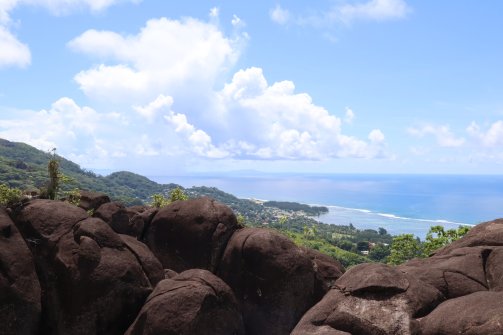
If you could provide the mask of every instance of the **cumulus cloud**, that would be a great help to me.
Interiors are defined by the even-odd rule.
[[[25,67],[31,64],[31,54],[28,45],[17,39],[10,29],[11,18],[10,13],[14,8],[23,5],[43,7],[47,9],[52,13],[56,15],[69,14],[72,10],[87,8],[94,12],[99,12],[115,4],[123,2],[130,2],[137,3],[142,0],[0,0],[0,68],[10,66]]]
[[[75,80],[86,95],[95,98],[125,100],[132,98],[141,99],[145,102],[160,94],[174,94],[178,91],[199,90],[208,90],[212,88],[217,78],[234,64],[240,54],[241,36],[233,39],[225,36],[216,25],[190,18],[175,20],[162,18],[149,20],[138,34],[126,36],[108,31],[89,30],[71,41],[68,45],[74,50],[101,59],[107,59],[111,64],[102,64],[87,70],[82,71],[75,76]]]
[[[445,125],[440,125],[440,126],[428,124],[420,127],[412,127],[407,129],[409,134],[418,137],[424,137],[430,135],[434,136],[436,140],[438,145],[442,147],[457,147],[461,146],[465,143],[465,139],[461,137],[456,137],[451,131],[449,126]]]
[[[42,150],[49,150],[55,147],[61,148],[66,152],[71,152],[78,151],[82,144],[85,146],[94,146],[94,135],[103,131],[103,125],[108,122],[117,124],[121,118],[118,113],[100,114],[90,107],[80,107],[70,98],[64,97],[53,103],[50,109],[38,111],[25,112],[22,118],[6,118],[0,119],[0,137],[15,141],[21,141],[32,145]]]
[[[373,145],[360,139],[342,134],[341,127],[341,119],[331,114],[324,108],[313,103],[312,99],[307,93],[296,93],[294,83],[290,81],[277,82],[269,85],[260,67],[237,71],[230,83],[226,84],[222,91],[218,94],[221,105],[219,117],[222,125],[227,126],[226,130],[235,141],[226,143],[226,147],[232,152],[237,152],[246,157],[253,157],[263,159],[320,159],[340,157],[376,157],[383,154],[384,135],[378,130],[373,131],[369,137]]]
[[[19,41],[13,34],[3,27],[0,26],[0,68],[10,66],[24,67],[28,66],[31,62],[31,54],[29,49],[27,45]]]
[[[146,119],[150,122],[153,122],[155,119],[163,110],[170,111],[173,103],[173,98],[170,96],[166,96],[161,93],[156,99],[145,106],[135,106],[133,107],[135,111]]]
[[[486,131],[481,130],[480,126],[476,122],[472,122],[467,128],[468,134],[477,139],[483,146],[488,147],[494,147],[503,144],[503,121],[499,120],[490,125]]]

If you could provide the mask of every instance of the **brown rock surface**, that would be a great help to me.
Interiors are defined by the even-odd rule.
[[[177,201],[159,210],[148,227],[144,235],[144,241],[160,261],[164,268],[168,268],[178,272],[193,268],[198,268],[216,271],[227,242],[232,234],[238,227],[236,218],[230,208],[207,197],[183,201]]]
[[[144,268],[146,256],[130,251],[141,247],[135,246],[131,247],[103,221],[97,218],[90,218],[85,210],[64,202],[45,200],[34,200],[29,203],[15,215],[15,221],[27,241],[33,241],[29,245],[32,253],[35,257],[35,263],[42,290],[42,315],[41,334],[122,334],[134,319],[145,299],[153,289],[151,283],[163,276],[162,271],[155,274],[148,266]]]
[[[464,296],[449,300],[441,304],[432,312],[420,321],[423,335],[455,335],[459,334],[470,335],[496,335],[503,334],[503,292],[478,292]]]
[[[98,209],[101,205],[105,203],[110,202],[110,198],[106,194],[98,192],[96,192],[81,190],[80,193],[80,200],[79,207],[80,207],[87,211],[88,210],[94,210]]]
[[[21,335],[38,334],[38,330],[41,313],[41,292],[40,285],[35,270],[33,258],[26,244],[15,225],[7,214],[4,209],[0,209],[0,333],[6,335]]]
[[[272,230],[256,228],[245,228],[234,233],[227,246],[219,270],[219,275],[233,290],[242,307],[244,321],[247,335],[262,334],[289,334],[304,312],[315,303],[315,275],[311,259],[305,252],[284,236]]]
[[[125,335],[244,335],[244,331],[242,319],[237,302],[230,288],[220,279],[207,270],[192,269],[184,272],[172,278],[161,281],[149,297],[134,322],[127,331]]]
[[[115,232],[122,234],[133,236],[138,238],[142,236],[145,224],[141,213],[136,211],[133,209],[124,207],[120,202],[110,202],[102,205],[94,212],[93,216],[97,217],[108,223]],[[140,209],[144,209],[143,206],[137,208]]]

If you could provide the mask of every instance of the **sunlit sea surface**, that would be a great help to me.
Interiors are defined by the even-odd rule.
[[[212,186],[242,198],[250,198],[285,201],[294,201],[303,203],[324,205],[329,208],[329,213],[316,218],[321,222],[333,224],[347,225],[351,223],[359,229],[375,229],[382,227],[392,234],[411,233],[423,239],[430,226],[440,224],[447,228],[454,228],[462,224],[471,225],[503,217],[503,176],[447,175],[345,175],[308,175],[298,176],[280,175],[254,176],[249,175],[208,177],[149,177],[160,183],[177,183],[185,187],[198,186]]]

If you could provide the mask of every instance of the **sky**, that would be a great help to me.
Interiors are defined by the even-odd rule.
[[[179,175],[229,173],[244,171],[275,173],[393,173],[502,174],[503,163],[503,2],[411,0],[214,1],[96,0],[0,0],[0,138],[27,143],[45,151],[56,148],[58,153],[87,169],[102,173],[127,170],[147,175]]]

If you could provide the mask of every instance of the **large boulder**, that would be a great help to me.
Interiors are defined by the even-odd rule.
[[[89,210],[93,210],[94,211],[99,208],[102,204],[109,202],[110,202],[110,198],[106,194],[99,192],[95,192],[83,190],[79,190],[80,196],[80,200],[79,207],[80,207],[87,211]]]
[[[327,255],[315,250],[307,248],[303,248],[306,254],[311,260],[313,270],[315,274],[315,300],[319,301],[329,290],[333,286],[337,279],[341,277],[345,271],[345,269],[339,261]]]
[[[304,313],[308,309],[316,302],[315,291],[315,275],[312,262],[309,256],[286,237],[272,230],[256,228],[245,228],[234,233],[227,246],[219,268],[218,274],[233,290],[242,307],[244,321],[247,335],[270,334],[280,335],[289,333]]]
[[[97,217],[108,223],[115,232],[140,238],[142,236],[145,224],[143,219],[141,213],[132,208],[127,208],[122,204],[118,202],[109,202],[102,205],[94,212],[93,216]]]
[[[491,253],[488,255],[485,268],[486,270],[487,281],[489,289],[495,291],[503,291],[503,247],[499,247],[493,249]]]
[[[435,288],[395,268],[382,264],[362,264],[352,268],[336,281],[334,288],[327,293],[323,299],[306,313],[293,331],[291,335],[314,334],[324,335],[361,334],[385,335],[390,334],[420,334],[419,324],[416,319],[427,314],[443,300],[443,295]]]
[[[480,335],[484,334],[491,335],[503,334],[503,292],[477,292],[469,295],[449,300],[441,304],[432,312],[420,321],[423,335],[455,335],[459,334],[470,335]]]
[[[244,335],[244,330],[242,318],[237,302],[230,288],[220,279],[207,270],[193,269],[181,273],[170,279],[166,279],[160,282],[148,298],[134,322],[125,334],[127,335]]]
[[[453,298],[479,291],[484,291],[488,289],[487,285],[485,265],[487,256],[492,251],[484,247],[460,247],[462,248],[453,249],[447,254],[435,255],[431,257],[423,259],[414,259],[400,266],[401,270],[410,274],[435,287],[439,290],[448,298]]]
[[[15,222],[28,242],[33,255],[42,290],[42,317],[41,332],[47,334],[123,334],[134,319],[153,287],[164,276],[161,267],[152,264],[153,256],[146,255],[147,249],[129,241],[124,242],[124,238],[117,234],[101,219],[89,217],[85,210],[64,202],[47,200],[33,200],[15,214]]]
[[[238,228],[237,219],[230,208],[207,197],[183,201],[176,201],[167,206],[160,209],[152,220],[144,235],[144,241],[160,261],[164,267],[179,272],[193,268],[200,268],[215,272],[228,240],[234,231]]]
[[[38,334],[38,330],[41,313],[41,291],[38,279],[35,270],[33,258],[26,244],[18,230],[4,209],[0,209],[0,333],[6,335],[21,335]]]

